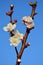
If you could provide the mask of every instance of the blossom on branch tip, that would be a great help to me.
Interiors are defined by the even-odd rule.
[[[7,24],[4,28],[3,26],[3,30],[9,32],[7,31],[12,31],[16,26],[16,24],[8,23],[10,24]]]
[[[34,28],[34,23],[32,17],[28,16],[24,16],[22,19],[23,23],[25,24],[27,28],[31,29]]]
[[[15,47],[19,45],[18,44],[21,42],[21,38],[23,38],[23,34],[22,34],[17,30],[15,31],[14,32],[14,36],[10,37],[10,45],[14,45]]]

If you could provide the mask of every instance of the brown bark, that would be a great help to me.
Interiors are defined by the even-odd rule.
[[[26,48],[30,45],[27,44],[26,46],[26,41],[31,29],[28,29],[27,27],[26,32],[24,36],[22,42],[22,44],[19,54],[17,48],[15,46],[15,50],[17,55],[16,65],[20,65],[21,61],[18,61],[18,59],[21,59],[24,51],[25,49]],[[32,12],[31,15],[32,19],[34,19],[34,15],[37,13],[35,11],[37,3],[33,3],[31,2],[29,3],[32,8]],[[10,16],[10,23],[14,24],[13,23],[12,18],[12,13]],[[10,36],[13,36],[15,34],[11,33],[15,30],[13,30],[10,32]],[[12,8],[10,5],[10,10],[13,10],[14,5]]]
[[[31,1],[29,4],[32,8],[32,12],[31,15],[32,19],[34,19],[34,15],[36,15],[38,13],[36,12],[35,11],[37,4],[37,2],[32,3]]]
[[[22,45],[19,53],[18,54],[17,58],[16,65],[20,65],[20,62],[18,62],[18,59],[21,59],[23,53],[25,48],[27,47],[25,47],[27,38],[30,32],[30,31],[27,27],[26,33],[22,41]],[[38,14],[35,12],[35,11],[37,3],[35,3],[35,4],[31,2],[30,6],[32,6],[32,11],[31,15],[32,19],[34,19],[34,15]]]
[[[20,60],[24,51],[26,42],[29,32],[30,34],[30,29],[29,31],[27,27],[26,33],[22,41],[22,46],[19,53],[17,57],[17,61],[19,58]],[[20,62],[16,61],[16,65],[20,65]]]

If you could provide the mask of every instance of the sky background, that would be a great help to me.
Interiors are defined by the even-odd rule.
[[[7,15],[6,17],[6,12],[10,10],[10,4],[14,4],[14,11],[13,16],[13,20],[16,19],[17,19],[18,22],[17,23],[16,31],[18,29],[21,33],[25,34],[26,29],[25,25],[22,24],[22,17],[25,16],[30,16],[31,14],[31,8],[28,3],[31,1],[34,2],[34,0],[0,0],[0,65],[15,65],[16,61],[16,54],[14,46],[10,46],[9,37],[9,33],[4,31],[3,32],[3,27],[9,23],[10,21],[10,19]],[[38,3],[37,4],[36,12],[38,12],[38,13],[34,18],[35,28],[32,30],[31,31],[28,37],[27,42],[30,42],[30,47],[26,48],[22,56],[21,63],[21,65],[43,65],[43,0],[37,0]],[[22,43],[20,43],[17,48],[19,50],[20,50],[21,44]]]

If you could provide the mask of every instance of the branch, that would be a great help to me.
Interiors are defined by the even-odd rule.
[[[22,55],[25,48],[26,41],[29,33],[30,33],[30,29],[29,31],[27,27],[26,33],[22,41],[22,46],[19,53],[18,52],[17,62],[16,60],[16,65],[20,65],[21,61],[19,63],[18,59],[22,60],[21,59]]]
[[[19,53],[18,53],[17,62],[16,60],[16,65],[20,65],[21,61],[19,61],[18,60],[18,59],[21,60],[21,58],[25,48],[28,48],[26,47],[30,46],[30,44],[26,44],[26,41],[28,36],[30,32],[30,31],[27,27],[25,35],[22,41],[22,45]],[[32,11],[31,16],[33,20],[34,18],[34,17],[37,13],[35,11],[37,3],[38,2],[31,3],[33,2],[28,3],[30,4],[31,7],[32,5]]]
[[[16,53],[18,56],[18,51],[16,47],[15,48]]]
[[[25,48],[26,41],[29,33],[30,33],[30,29],[29,31],[27,27],[26,33],[22,41],[22,46],[19,53],[18,57],[22,56],[23,52]]]
[[[34,16],[38,13],[36,12],[35,11],[37,5],[37,2],[32,3],[31,1],[29,4],[32,8],[32,11],[31,16],[33,20],[34,18]]]
[[[12,17],[14,5],[12,3],[10,6],[10,11],[6,12],[6,15],[10,16],[10,23],[12,23]]]
[[[12,25],[16,23],[18,21],[16,20],[12,21],[12,17],[14,5],[12,3],[10,6],[10,11],[5,13],[7,14],[6,15],[10,16],[10,23],[12,23]],[[12,32],[8,31],[10,32],[10,37],[14,36],[14,32],[13,34],[14,30],[10,31]],[[15,46],[15,50],[18,57],[18,51],[16,47]]]
[[[17,58],[16,65],[20,65],[21,62],[21,58],[25,48],[26,48],[31,45],[27,43],[26,45],[26,42],[27,38],[30,32],[30,28],[29,30],[27,27],[26,32],[24,36],[22,42],[22,44],[19,54],[17,48],[15,46],[16,55],[17,53]],[[33,2],[35,3],[30,2],[29,4],[32,8],[32,11],[31,16],[33,20],[34,18],[34,17],[37,13],[35,11],[37,4],[37,2]],[[6,15],[10,16],[10,23],[12,23],[13,24],[17,22],[17,21],[16,19],[13,23],[12,18],[12,17],[14,5],[12,4],[10,7],[10,11],[5,13],[7,14]],[[13,36],[15,34],[13,33],[14,31],[13,29],[10,33],[10,36]]]

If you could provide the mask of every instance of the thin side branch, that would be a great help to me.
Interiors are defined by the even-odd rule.
[[[18,21],[16,20],[15,19],[13,23],[12,18],[12,17],[14,5],[12,3],[10,6],[10,12],[6,12],[6,15],[10,16],[10,23],[14,24]],[[14,30],[13,29],[10,33],[10,37],[14,36],[14,32],[13,34]],[[15,50],[18,57],[18,51],[16,47],[15,46]]]
[[[16,53],[18,56],[18,51],[16,47],[15,48]]]
[[[31,16],[33,20],[34,18],[34,16],[38,13],[36,12],[35,11],[37,5],[37,2],[32,3],[31,1],[29,4],[32,8],[32,11]]]

